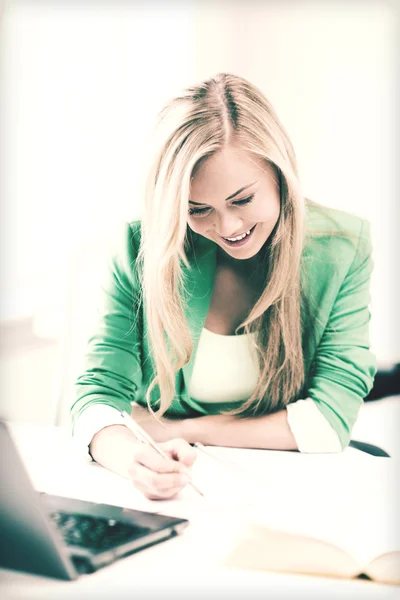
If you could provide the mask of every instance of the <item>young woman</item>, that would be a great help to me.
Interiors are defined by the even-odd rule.
[[[190,466],[196,457],[190,443],[312,452],[339,452],[347,445],[362,401],[372,386],[376,363],[369,350],[369,283],[372,263],[368,223],[356,217],[311,203],[302,197],[293,148],[271,105],[257,88],[238,76],[222,74],[184,92],[164,108],[157,123],[142,220],[126,226],[120,250],[115,254],[104,290],[104,307],[97,331],[89,343],[86,371],[77,380],[78,397],[72,408],[75,438],[103,465],[132,479],[135,485],[149,498],[173,497],[188,481],[181,465]],[[118,414],[125,409],[160,443],[172,459],[167,460],[137,442]]]

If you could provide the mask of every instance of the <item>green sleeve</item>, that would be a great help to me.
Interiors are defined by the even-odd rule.
[[[370,294],[369,290],[372,267],[371,246],[368,222],[363,222],[354,259],[341,286],[317,350],[312,367],[312,373],[308,394],[337,433],[343,449],[347,446],[351,438],[351,432],[364,398],[371,390],[376,369],[375,359],[369,348],[369,328],[370,314],[369,310]]]
[[[88,407],[95,404],[105,404],[121,411],[125,410],[130,414],[132,401],[136,401],[141,392],[142,380],[141,351],[142,328],[138,304],[138,285],[135,261],[137,257],[138,233],[133,226],[126,224],[122,247],[118,248],[110,261],[102,288],[102,296],[99,317],[95,333],[89,340],[85,360],[85,369],[76,382],[76,397],[71,409],[72,424],[74,428],[77,417]]]

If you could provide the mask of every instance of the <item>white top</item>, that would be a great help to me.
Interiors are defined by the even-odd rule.
[[[233,335],[228,336],[216,334],[204,328],[201,334],[188,392],[191,397],[204,403],[221,402],[233,402],[247,399],[254,390],[257,382],[258,368],[253,343],[253,334]],[[312,399],[304,399],[290,404],[286,407],[288,423],[297,443],[299,451],[311,453],[341,452],[342,448],[337,434]],[[83,452],[87,454],[89,445],[94,435],[104,427],[115,424],[125,424],[118,410],[103,404],[89,406],[77,419],[74,432],[74,439]]]
[[[200,337],[196,357],[188,390],[190,397],[203,403],[233,402],[248,399],[256,387],[258,376],[258,369],[254,347],[254,334],[234,335],[220,335],[203,328]]]

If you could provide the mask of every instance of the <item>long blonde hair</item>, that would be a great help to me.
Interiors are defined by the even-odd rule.
[[[142,275],[142,290],[154,370],[156,375],[147,392],[147,401],[151,410],[150,393],[156,385],[159,389],[159,401],[156,414],[162,415],[169,407],[175,394],[175,374],[190,360],[193,346],[183,307],[184,278],[182,266],[190,267],[186,255],[188,204],[191,179],[196,168],[200,163],[232,141],[250,155],[263,159],[275,169],[280,189],[281,207],[279,219],[267,247],[264,290],[242,326],[246,333],[254,332],[259,369],[258,383],[253,395],[231,414],[244,415],[275,411],[297,398],[304,383],[304,369],[301,339],[300,261],[304,234],[304,200],[299,186],[295,156],[290,140],[269,102],[256,87],[244,79],[230,74],[221,74],[186,90],[163,109],[156,123],[152,148],[152,159],[146,183],[139,258]]]

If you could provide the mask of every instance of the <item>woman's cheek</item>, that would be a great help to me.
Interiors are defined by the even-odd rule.
[[[188,217],[188,224],[189,226],[195,233],[202,234],[206,231],[206,224],[205,222],[201,222],[206,220],[205,218],[196,220],[196,219]]]

